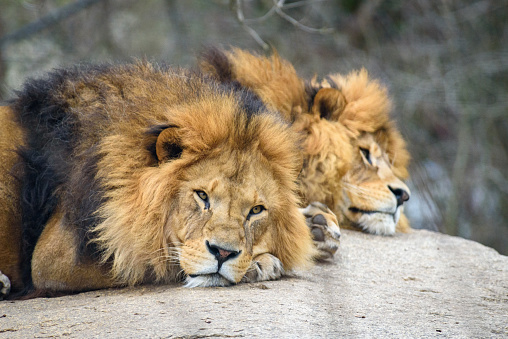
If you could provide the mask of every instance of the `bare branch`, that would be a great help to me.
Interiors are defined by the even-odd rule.
[[[244,24],[243,27],[254,39],[262,48],[266,51],[270,49],[269,45],[258,35],[256,31],[249,26],[248,26]]]
[[[275,4],[274,6],[272,6],[268,12],[262,16],[257,18],[250,18],[243,20],[247,23],[258,23],[264,21],[270,17],[275,13],[276,8]]]
[[[49,27],[54,25],[63,20],[79,12],[84,9],[101,1],[102,0],[80,0],[62,7],[49,13],[35,22],[28,24],[16,31],[8,34],[0,38],[0,49],[10,44],[27,38]]]
[[[303,0],[305,1],[300,1],[288,4],[284,4],[285,0],[282,4],[277,3],[276,4],[274,0],[274,4],[267,13],[260,17],[254,18],[249,18],[243,20],[247,23],[258,23],[264,21],[270,17],[275,13],[277,8],[286,9],[291,9],[313,4],[315,3],[328,1],[330,0]]]
[[[300,1],[291,3],[289,4],[285,4],[280,8],[284,9],[290,9],[305,6],[311,4],[321,2],[325,2],[330,0],[303,0],[305,1]]]
[[[310,27],[303,24],[284,12],[283,9],[295,8],[319,2],[327,1],[329,0],[310,0],[300,1],[286,5],[284,0],[273,0],[273,6],[268,11],[268,12],[261,16],[256,18],[245,18],[242,5],[243,5],[243,0],[231,0],[230,3],[232,6],[234,2],[236,6],[236,17],[242,26],[264,50],[268,50],[269,46],[249,24],[261,23],[275,14],[294,25],[296,27],[304,31],[311,33],[316,33],[325,34],[333,32],[334,30],[330,28],[319,28],[319,29]]]
[[[237,17],[240,22],[243,23],[244,23],[244,16],[242,6],[242,0],[236,0],[237,13]]]
[[[277,3],[277,0],[273,0],[275,5],[275,11],[279,16],[292,24],[300,29],[310,33],[318,33],[325,34],[330,33],[334,31],[332,28],[318,28],[320,29],[310,27],[302,24],[298,21],[284,12],[283,13],[282,7],[283,9],[285,0],[279,0]]]
[[[242,26],[253,38],[264,50],[269,50],[269,45],[261,38],[257,32],[245,23],[245,18],[243,12],[242,4],[242,0],[236,0],[236,16],[238,20]]]

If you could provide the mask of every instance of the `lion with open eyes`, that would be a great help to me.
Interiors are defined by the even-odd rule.
[[[298,138],[276,113],[268,111],[260,101],[248,91],[219,83],[193,73],[145,63],[127,65],[85,66],[52,72],[47,78],[28,81],[10,105],[1,108],[2,136],[0,144],[4,163],[1,174],[0,219],[0,288],[5,296],[11,285],[14,293],[21,290],[80,291],[130,284],[171,282],[185,279],[187,286],[224,286],[244,281],[259,281],[279,278],[285,271],[307,266],[315,253],[309,229],[298,207],[296,180],[301,167]]]
[[[370,79],[366,71],[352,72],[348,75],[332,74],[319,81],[315,79],[307,82],[300,78],[291,64],[276,54],[269,57],[259,56],[240,49],[225,51],[213,48],[204,52],[200,60],[200,68],[224,83],[232,83],[252,90],[270,107],[279,111],[292,126],[295,131],[303,136],[303,147],[304,165],[299,180],[301,193],[306,203],[317,202],[327,205],[337,216],[341,227],[363,230],[370,233],[387,235],[410,230],[409,222],[403,213],[403,203],[409,199],[410,191],[403,181],[408,178],[409,155],[403,139],[389,115],[391,104],[385,88],[375,80]],[[313,229],[315,239],[331,239],[327,235]]]

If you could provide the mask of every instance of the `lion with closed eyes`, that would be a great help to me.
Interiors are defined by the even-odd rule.
[[[316,251],[304,217],[299,209],[296,181],[301,168],[301,157],[298,137],[278,114],[267,109],[257,97],[247,90],[222,84],[198,74],[143,62],[124,65],[87,66],[54,71],[45,78],[27,81],[22,91],[0,111],[2,165],[0,179],[0,289],[5,296],[12,287],[13,294],[34,291],[72,292],[143,283],[162,283],[184,280],[187,286],[225,286],[243,281],[250,282],[275,279],[291,269],[309,266]]]

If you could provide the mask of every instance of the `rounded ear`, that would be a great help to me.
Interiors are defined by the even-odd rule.
[[[328,120],[337,121],[340,115],[344,110],[346,106],[347,102],[344,96],[340,90],[333,88],[321,88],[316,94],[314,98],[313,103],[311,110],[311,113],[315,115]]]
[[[180,139],[178,135],[178,127],[174,126],[170,126],[162,130],[159,134],[155,145],[155,149],[157,157],[160,162],[168,161],[174,159],[179,158],[183,150]]]

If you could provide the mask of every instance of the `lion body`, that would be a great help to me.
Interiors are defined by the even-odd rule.
[[[391,104],[386,91],[378,82],[369,78],[366,71],[353,72],[347,76],[336,74],[329,75],[319,82],[315,79],[306,82],[298,76],[292,65],[275,54],[269,57],[260,56],[238,49],[223,51],[212,49],[203,55],[200,65],[202,69],[221,81],[237,83],[255,92],[272,109],[279,110],[292,125],[294,130],[303,136],[304,167],[300,176],[300,190],[306,204],[316,201],[326,204],[337,214],[341,227],[357,229],[376,234],[392,234],[396,231],[405,232],[410,230],[409,224],[402,212],[402,203],[409,198],[409,190],[402,180],[407,179],[409,155],[403,139],[389,115]]]
[[[16,219],[0,223],[2,234],[10,234],[2,228],[16,229],[14,247],[0,254],[0,271],[10,277],[13,284],[59,291],[77,291],[129,284],[178,281],[186,277],[189,286],[215,286],[236,283],[249,276],[251,281],[277,278],[283,271],[308,265],[314,252],[309,230],[299,210],[295,183],[301,163],[296,137],[278,115],[269,111],[250,92],[225,86],[195,74],[145,63],[122,66],[84,67],[54,72],[46,79],[29,81],[9,107],[4,109],[13,128],[15,142],[2,144],[2,150],[20,148],[11,159],[21,158],[22,169],[17,169],[21,187],[12,184],[4,169],[0,179],[13,187],[13,195],[2,195],[3,205],[20,206],[16,211],[1,210],[2,216]],[[12,267],[21,267],[13,273]]]
[[[21,129],[15,122],[12,110],[7,107],[0,107],[0,125],[2,130],[0,134],[0,169],[0,259],[0,271],[12,279],[12,289],[19,289],[22,287],[20,270],[19,271],[21,244],[21,214],[19,200],[20,184],[12,174],[13,167],[19,162],[19,158],[16,152],[17,147],[23,143],[23,133]]]

